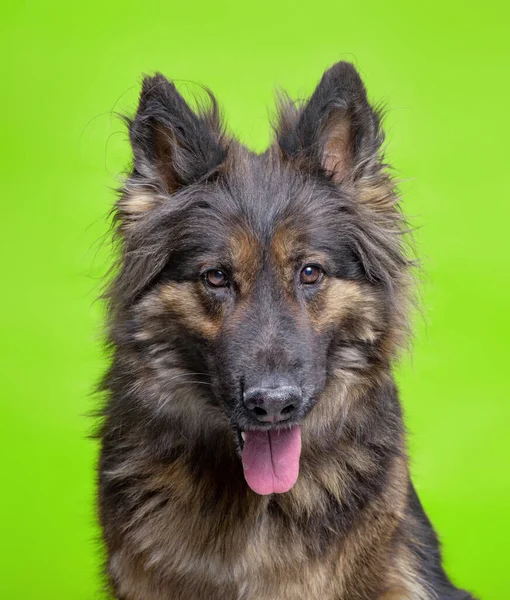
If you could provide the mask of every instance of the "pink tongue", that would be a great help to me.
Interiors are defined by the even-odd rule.
[[[285,493],[293,487],[297,480],[299,472],[299,462],[301,450],[301,437],[300,426],[288,429],[265,431],[246,431],[242,459],[245,479],[252,490],[261,495],[268,495],[274,493]]]

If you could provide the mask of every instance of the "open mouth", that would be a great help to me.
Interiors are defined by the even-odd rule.
[[[262,495],[288,492],[296,483],[299,473],[299,465],[301,450],[301,430],[299,424],[289,427],[274,428],[263,430],[249,430],[245,431],[237,430],[242,451],[242,460],[244,475],[248,486],[256,493]]]

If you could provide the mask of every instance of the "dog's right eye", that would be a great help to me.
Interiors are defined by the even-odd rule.
[[[300,276],[300,280],[302,284],[309,285],[313,285],[319,283],[322,279],[324,272],[322,268],[318,265],[311,264],[305,266],[301,271]]]
[[[227,275],[223,271],[216,269],[212,269],[207,271],[204,275],[205,280],[207,284],[211,287],[216,288],[226,287],[230,284]]]

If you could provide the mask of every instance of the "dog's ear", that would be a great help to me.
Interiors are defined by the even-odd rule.
[[[325,72],[320,82],[307,103],[299,107],[285,100],[280,102],[277,130],[277,142],[284,157],[296,160],[301,168],[305,167],[324,173],[336,183],[354,181],[376,167],[378,152],[382,142],[379,114],[369,104],[363,83],[357,71],[350,63],[339,62]]]
[[[208,108],[200,107],[196,112],[191,109],[174,85],[161,74],[144,78],[137,112],[134,118],[128,121],[129,135],[134,157],[133,170],[122,191],[123,195],[118,204],[120,216],[126,226],[135,221],[154,206],[166,200],[179,189],[212,176],[225,159],[226,153],[218,107],[213,95],[207,91],[210,100]]]

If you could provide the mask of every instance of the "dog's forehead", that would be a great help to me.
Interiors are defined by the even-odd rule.
[[[276,236],[281,244],[285,238],[287,246],[304,238],[308,229],[323,218],[327,202],[328,190],[317,181],[296,169],[283,164],[268,153],[261,155],[242,152],[237,160],[232,160],[226,173],[220,189],[229,219],[237,223],[242,223],[245,229],[263,245],[268,247]],[[239,234],[239,227],[235,227],[235,232]]]
[[[226,170],[219,179],[198,189],[189,221],[195,242],[199,240],[208,261],[212,263],[215,256],[218,264],[224,262],[247,273],[263,264],[270,262],[282,265],[311,255],[332,240],[337,240],[337,200],[332,197],[330,189],[319,181],[267,155],[255,155],[246,151],[238,158],[229,162]]]

